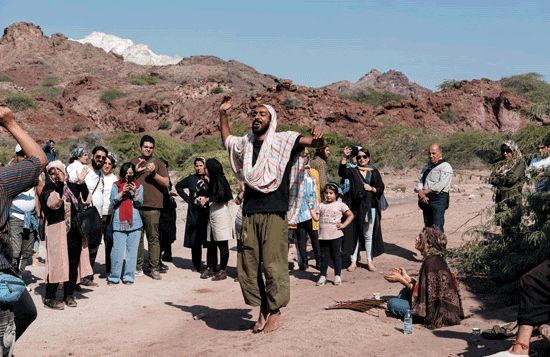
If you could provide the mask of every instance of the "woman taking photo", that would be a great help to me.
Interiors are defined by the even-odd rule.
[[[423,228],[415,242],[415,247],[422,255],[424,259],[419,272],[417,281],[409,276],[404,268],[395,268],[383,277],[391,283],[400,282],[404,287],[397,297],[390,298],[387,303],[387,309],[390,314],[402,319],[410,309],[414,319],[431,329],[459,324],[464,315],[458,288],[458,283],[443,256],[447,242],[446,237],[437,226]]]
[[[72,308],[77,306],[73,293],[78,276],[87,276],[93,273],[89,262],[87,244],[80,232],[77,217],[79,206],[82,202],[82,197],[88,197],[88,187],[83,183],[71,183],[66,181],[67,177],[64,164],[58,160],[49,163],[45,169],[50,179],[46,184],[40,196],[41,204],[46,220],[45,230],[47,253],[47,279],[44,305],[49,308],[61,310],[65,307],[63,303],[56,300],[56,292],[60,282],[64,282],[64,304]]]
[[[113,205],[114,209],[112,220],[113,234],[113,247],[111,253],[111,270],[107,279],[109,285],[119,284],[121,277],[124,284],[133,284],[135,280],[135,272],[138,248],[141,235],[141,229],[143,225],[139,212],[137,208],[143,203],[143,188],[138,181],[134,181],[135,165],[127,161],[121,166],[120,171],[119,180],[115,182],[112,188],[110,201]],[[124,276],[122,274],[124,267]]]
[[[233,220],[228,207],[228,202],[233,199],[230,186],[224,174],[222,165],[217,159],[208,159],[205,164],[206,168],[205,172],[209,180],[208,189],[205,195],[198,198],[199,203],[204,206],[209,205],[209,230],[207,248],[207,269],[201,274],[201,278],[206,279],[212,277],[212,280],[223,280],[227,278],[226,270],[229,256],[228,240],[232,238],[233,232]],[[217,270],[218,256],[217,252],[219,248],[220,254],[220,263],[219,270]]]

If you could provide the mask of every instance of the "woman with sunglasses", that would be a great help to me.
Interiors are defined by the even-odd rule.
[[[502,159],[496,165],[489,179],[489,183],[493,186],[495,206],[495,215],[497,222],[501,227],[504,234],[509,234],[512,227],[518,225],[521,220],[521,193],[523,184],[526,179],[525,173],[526,165],[521,152],[515,142],[511,141],[507,141],[501,145],[501,151]],[[504,212],[510,212],[510,214],[503,215]]]
[[[344,155],[340,163],[338,171],[340,177],[349,180],[350,186],[349,192],[350,196],[351,209],[355,217],[355,230],[354,241],[355,249],[351,257],[351,263],[348,268],[348,271],[354,271],[357,266],[357,260],[361,242],[364,242],[367,258],[367,269],[370,271],[377,271],[373,262],[373,258],[383,253],[383,245],[381,227],[380,223],[381,213],[379,206],[379,201],[384,191],[385,186],[379,172],[370,162],[370,152],[365,148],[359,149],[356,156],[357,162],[357,167],[348,167],[347,164],[352,151],[352,147],[347,147],[343,149]]]

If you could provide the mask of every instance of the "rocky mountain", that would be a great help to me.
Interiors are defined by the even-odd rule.
[[[63,139],[86,131],[111,132],[115,131],[154,132],[162,127],[165,133],[188,140],[217,133],[217,108],[224,95],[232,95],[235,109],[230,113],[232,120],[249,126],[249,110],[260,103],[270,103],[278,110],[280,122],[308,127],[326,123],[325,131],[337,131],[343,135],[362,140],[384,126],[397,125],[430,129],[442,133],[473,129],[496,131],[513,131],[525,125],[526,119],[520,110],[530,104],[524,100],[504,91],[499,82],[484,79],[464,82],[440,92],[432,92],[410,81],[401,72],[391,71],[384,73],[372,71],[355,83],[339,82],[323,88],[311,88],[297,85],[290,81],[257,72],[254,68],[233,60],[225,61],[213,56],[196,56],[181,59],[177,64],[158,66],[136,64],[124,59],[118,50],[131,43],[110,41],[105,50],[92,45],[71,40],[61,34],[46,35],[35,24],[19,22],[6,28],[0,42],[0,93],[0,101],[8,102],[15,96],[30,96],[37,103],[36,107],[18,111],[17,116],[32,133],[42,141],[48,138]],[[400,94],[402,99],[375,106],[344,98],[367,87]]]
[[[389,92],[406,96],[430,93],[431,91],[415,83],[409,81],[407,77],[402,73],[398,71],[392,70],[382,73],[374,68],[373,70],[361,77],[357,82],[353,83],[346,81],[340,81],[324,87],[329,89],[334,90],[342,94],[352,96],[361,92],[367,91],[371,89],[382,92]]]

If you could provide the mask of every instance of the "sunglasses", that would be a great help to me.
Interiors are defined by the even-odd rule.
[[[368,158],[368,156],[364,155],[359,155],[358,154],[357,159],[364,159]]]
[[[501,151],[503,153],[512,153],[512,150],[510,149],[506,149]]]
[[[545,146],[540,146],[536,149],[541,150],[545,149]]]

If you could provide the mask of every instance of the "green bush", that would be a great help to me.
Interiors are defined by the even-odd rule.
[[[53,87],[59,84],[60,83],[60,79],[56,77],[45,77],[42,81],[42,85],[45,87]]]
[[[537,73],[528,73],[502,78],[500,81],[503,87],[507,89],[511,92],[528,100],[534,103],[550,103],[550,84],[543,80],[541,74]]]
[[[533,120],[534,119],[539,119],[543,117],[545,115],[550,115],[550,102],[546,103],[536,103],[531,105],[525,109],[525,113],[527,117]]]
[[[402,98],[402,96],[398,94],[390,92],[385,92],[379,91],[372,89],[367,89],[369,90],[362,91],[349,95],[342,95],[342,98],[347,99],[366,104],[376,107],[382,106],[391,101],[400,102]]]
[[[178,124],[175,129],[174,132],[177,134],[181,134],[184,130],[185,126],[181,124]]]
[[[43,86],[45,87],[41,87],[33,89],[33,93],[39,96],[41,96],[51,101],[55,99],[60,96],[63,92],[63,88],[55,86]]]
[[[56,149],[58,153],[57,158],[61,160],[65,163],[67,163],[70,155],[71,150],[77,147],[83,147],[91,151],[95,146],[100,145],[106,146],[106,145],[102,136],[96,133],[87,133],[85,134],[76,134],[70,138],[64,140],[60,140],[56,142]],[[106,147],[110,150],[108,146]]]
[[[112,101],[121,98],[126,97],[128,94],[118,89],[110,89],[102,92],[100,99],[100,101],[106,104],[110,104]]]
[[[11,78],[7,75],[2,73],[0,73],[0,82],[11,82]]]
[[[213,87],[215,88],[211,89],[210,93],[213,94],[219,94],[224,92],[224,89],[221,87]]]
[[[84,127],[81,123],[77,123],[73,125],[72,130],[75,132],[79,132],[83,130],[84,128]]]
[[[295,98],[291,97],[287,97],[282,103],[283,106],[287,109],[296,109],[300,107],[301,107],[302,103],[298,100]]]
[[[172,124],[169,120],[161,120],[158,124],[158,130],[169,130],[171,128]]]
[[[440,114],[439,117],[441,120],[449,124],[452,124],[458,122],[460,118],[459,117],[455,112],[449,109]]]
[[[437,86],[439,90],[443,90],[451,88],[460,88],[462,83],[461,81],[455,80],[444,80]]]
[[[157,78],[151,74],[145,73],[146,74],[141,74],[132,76],[130,82],[134,85],[144,86],[145,85],[155,85],[157,82]]]
[[[38,107],[37,103],[36,103],[32,97],[25,93],[21,92],[10,92],[6,97],[6,105],[16,112],[21,111],[28,109],[34,109]]]

